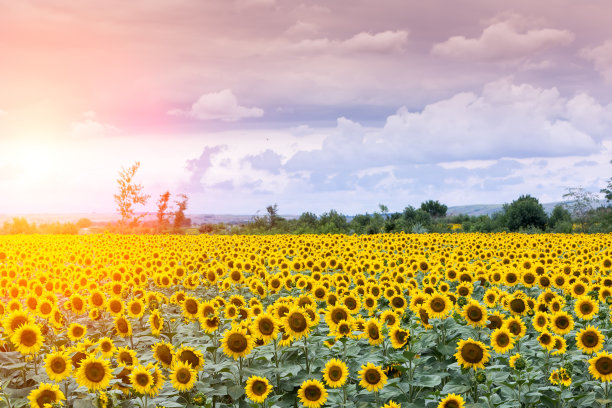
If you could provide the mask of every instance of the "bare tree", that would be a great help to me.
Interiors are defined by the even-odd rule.
[[[140,221],[147,213],[136,215],[135,208],[138,204],[144,206],[150,196],[143,193],[143,186],[139,184],[135,184],[134,179],[136,173],[140,166],[140,161],[128,168],[122,168],[120,172],[117,180],[119,192],[113,196],[117,205],[117,209],[121,217],[120,226],[123,229],[127,227],[136,227]]]
[[[157,203],[157,228],[158,232],[159,232],[166,228],[169,224],[169,216],[170,218],[169,204],[170,194],[167,190],[165,193],[161,194],[159,199]]]

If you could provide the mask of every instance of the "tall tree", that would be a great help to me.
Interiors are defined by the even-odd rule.
[[[186,224],[185,210],[187,209],[188,200],[188,196],[185,194],[179,194],[179,199],[175,201],[176,207],[174,214],[174,229],[177,230]]]
[[[119,173],[119,177],[117,180],[119,192],[113,196],[117,205],[117,209],[121,217],[120,224],[122,228],[137,226],[140,220],[147,214],[145,213],[136,216],[135,207],[139,205],[145,206],[150,196],[143,193],[144,186],[134,183],[134,178],[140,166],[140,162],[137,162],[129,168],[122,168]]]
[[[548,219],[545,211],[538,199],[529,195],[521,195],[518,199],[509,204],[504,205],[504,210],[507,222],[507,225],[510,231],[517,231],[522,228],[534,227],[543,230],[545,229]]]
[[[420,209],[430,214],[434,218],[442,217],[446,216],[447,211],[448,207],[446,205],[441,203],[437,200],[429,200],[422,203]]]
[[[170,194],[167,190],[165,193],[161,194],[159,199],[157,203],[157,228],[158,232],[164,230],[169,224],[169,216],[170,218],[169,204]]]

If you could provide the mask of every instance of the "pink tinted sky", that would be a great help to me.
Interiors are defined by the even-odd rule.
[[[254,0],[203,1],[193,0],[84,1],[0,0],[0,192],[0,213],[114,211],[113,195],[117,170],[138,160],[142,164],[138,179],[155,199],[163,191],[189,194],[192,213],[253,213],[276,201],[283,213],[321,212],[334,208],[346,213],[372,211],[382,202],[395,211],[431,198],[453,205],[508,202],[527,192],[546,202],[560,200],[567,187],[582,186],[596,193],[612,174],[612,33],[607,26],[612,7],[608,0],[582,2],[554,0],[502,2],[497,0],[421,1],[332,1]]]

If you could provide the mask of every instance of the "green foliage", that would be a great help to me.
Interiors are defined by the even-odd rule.
[[[119,213],[121,217],[119,224],[120,228],[136,227],[145,214],[136,215],[136,206],[140,205],[144,206],[150,196],[143,193],[143,186],[134,182],[135,175],[140,166],[140,162],[137,162],[129,168],[122,168],[119,173],[119,178],[117,179],[118,189],[118,193],[114,195],[115,202]]]
[[[430,217],[437,218],[446,216],[448,207],[436,200],[429,200],[422,203],[420,209],[426,212],[432,216]]]
[[[537,199],[529,195],[523,195],[510,204],[504,206],[504,212],[507,219],[507,226],[510,231],[518,231],[522,228],[534,227],[544,231],[548,220],[544,209]]]

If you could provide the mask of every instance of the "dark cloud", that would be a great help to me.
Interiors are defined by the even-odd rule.
[[[263,152],[259,154],[246,156],[243,160],[251,165],[253,169],[267,171],[273,174],[279,174],[281,167],[282,156],[270,149],[268,149]]]

